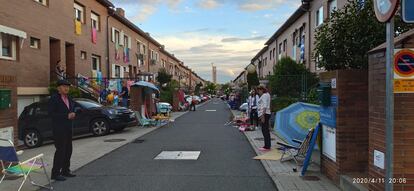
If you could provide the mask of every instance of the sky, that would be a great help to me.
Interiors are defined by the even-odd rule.
[[[147,32],[160,43],[164,45],[167,51],[175,55],[204,79],[211,81],[212,77],[211,72],[211,63],[217,66],[217,79],[219,83],[225,83],[234,79],[250,62],[253,57],[263,48],[264,44],[300,5],[301,0],[111,0],[116,6],[124,9],[127,18],[143,30]]]

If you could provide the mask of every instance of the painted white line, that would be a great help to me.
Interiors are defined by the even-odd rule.
[[[207,112],[216,112],[218,110],[204,110]]]
[[[154,160],[198,160],[199,154],[200,156],[201,151],[162,151],[161,153],[154,158]]]

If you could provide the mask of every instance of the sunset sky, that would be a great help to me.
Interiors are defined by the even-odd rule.
[[[147,32],[159,42],[164,45],[168,51],[176,56],[206,80],[211,80],[211,62],[217,66],[218,74],[218,82],[223,83],[230,81],[236,77],[264,45],[267,40],[287,19],[299,6],[301,2],[300,0],[111,0],[118,7],[124,8],[127,18],[133,22],[142,29]]]

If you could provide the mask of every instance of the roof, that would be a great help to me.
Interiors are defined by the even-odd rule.
[[[394,43],[395,45],[402,44],[406,41],[410,39],[414,38],[414,29],[412,29],[402,34],[397,37],[394,38]],[[369,51],[368,53],[373,53],[386,49],[386,43],[384,43],[380,45]]]
[[[240,71],[240,74],[236,77],[234,81],[235,81],[241,77],[245,72],[244,69],[241,73]]]
[[[309,3],[313,0],[309,0],[308,3],[303,3],[288,19],[272,36],[265,44],[265,45],[269,45],[274,41],[275,41],[278,36],[279,36],[288,28],[298,19],[305,13],[306,13],[309,7]]]
[[[114,3],[113,5],[109,0],[97,0],[97,2],[98,2],[105,6],[109,8],[111,7],[115,7]]]
[[[165,54],[179,63],[181,62],[178,58],[174,57],[176,56],[170,53],[166,50],[163,48],[162,47],[161,52],[163,52]]]
[[[268,50],[268,46],[265,46],[265,47],[261,49],[251,61],[252,62],[262,55],[264,52]]]

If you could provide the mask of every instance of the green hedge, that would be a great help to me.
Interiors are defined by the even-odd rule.
[[[82,97],[82,93],[81,92],[78,88],[71,86],[69,90],[69,96],[73,97],[74,98],[78,98]],[[54,94],[58,92],[57,89],[57,82],[53,82],[49,84],[48,90],[50,95]]]

